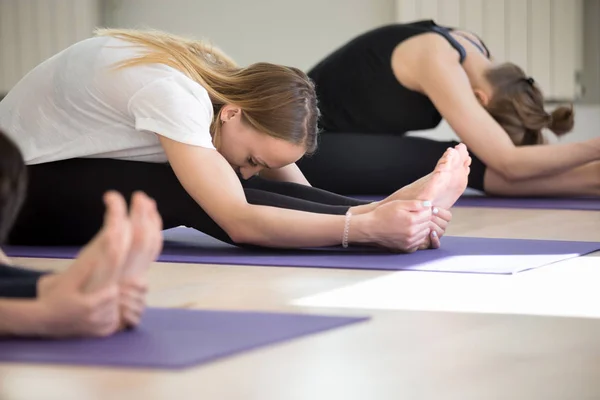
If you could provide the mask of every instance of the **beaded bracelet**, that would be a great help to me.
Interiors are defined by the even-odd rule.
[[[345,215],[346,219],[345,220],[345,224],[342,242],[343,249],[348,247],[348,239],[349,235],[350,223],[352,215],[352,214],[349,209]]]

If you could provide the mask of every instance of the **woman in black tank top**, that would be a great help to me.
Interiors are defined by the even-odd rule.
[[[468,186],[493,194],[513,195],[600,195],[596,178],[600,172],[600,138],[581,143],[533,146],[544,142],[541,130],[547,127],[559,136],[568,132],[573,128],[573,107],[561,107],[550,113],[545,112],[543,96],[535,81],[514,64],[495,64],[485,44],[474,34],[437,25],[434,21],[426,20],[411,23],[383,26],[358,36],[326,57],[308,72],[316,87],[321,113],[320,125],[322,133],[317,154],[300,160],[299,167],[313,185],[343,194],[386,194],[421,177],[430,171],[446,148],[457,144],[404,135],[408,132],[434,129],[444,118],[469,149],[473,159]]]

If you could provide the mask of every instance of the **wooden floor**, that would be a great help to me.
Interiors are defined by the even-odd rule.
[[[0,364],[0,400],[91,399],[220,399],[266,400],[309,399],[374,400],[385,399],[452,400],[525,399],[600,400],[600,294],[591,296],[588,306],[597,309],[597,317],[582,318],[471,312],[467,313],[398,309],[336,305],[299,306],[302,300],[390,278],[400,279],[418,274],[422,292],[432,291],[427,282],[441,275],[428,273],[201,265],[156,263],[151,269],[149,302],[151,306],[243,310],[279,310],[322,314],[371,315],[371,321],[259,349],[181,372],[4,364]],[[478,209],[454,209],[454,220],[447,234],[465,236],[600,241],[600,212],[575,211]],[[567,272],[563,290],[557,290],[556,296],[568,303],[576,282],[591,281],[596,270],[571,268],[578,263],[600,267],[600,259],[597,254],[563,263]],[[62,269],[68,261],[19,259],[19,263],[37,267]],[[543,268],[534,274],[531,296],[535,297],[535,279],[542,285],[547,280]],[[517,275],[497,279],[518,279]]]

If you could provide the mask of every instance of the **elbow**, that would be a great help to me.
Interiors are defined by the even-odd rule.
[[[232,244],[239,246],[263,246],[269,247],[273,245],[273,241],[266,235],[262,234],[262,232],[251,229],[238,229],[240,228],[227,231],[227,233],[231,240]]]
[[[512,168],[508,167],[510,168],[506,168],[499,172],[497,171],[504,180],[509,183],[516,183],[524,181],[532,177],[526,172],[513,167]]]
[[[243,245],[254,244],[255,238],[246,230],[238,228],[232,228],[226,230],[226,232],[233,244],[238,245]]]
[[[522,179],[519,173],[512,168],[503,166],[497,169],[495,169],[495,171],[505,182],[510,183],[517,182]]]
[[[522,166],[515,157],[504,157],[496,166],[492,166],[492,168],[503,180],[507,182],[514,183],[528,179],[530,176],[526,170]]]
[[[245,206],[229,209],[226,218],[218,221],[219,226],[223,229],[233,244],[238,245],[244,245],[265,246],[272,242],[273,238],[269,231],[266,227],[259,211],[255,206],[248,204],[243,205]]]
[[[261,232],[260,227],[253,223],[253,219],[247,213],[243,212],[237,215],[239,217],[230,218],[225,222],[221,226],[232,242],[237,245],[258,245],[261,241]]]
[[[244,224],[240,223],[233,222],[227,226],[222,228],[230,239],[232,243],[237,245],[252,244],[256,240],[251,233],[252,230],[244,226]]]

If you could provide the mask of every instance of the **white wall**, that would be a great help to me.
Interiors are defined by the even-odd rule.
[[[0,55],[0,80],[5,83],[0,92],[7,90],[14,81],[28,71],[17,70],[17,64],[29,60],[30,53],[21,53],[18,61],[10,51],[19,49],[30,50],[24,41],[32,33],[41,40],[33,48],[41,54],[56,51],[49,45],[65,34],[66,30],[56,31],[51,28],[59,23],[83,37],[91,34],[90,26],[96,18],[92,11],[96,2],[100,2],[105,25],[121,27],[150,27],[210,39],[242,64],[265,61],[287,64],[307,69],[333,49],[358,34],[374,27],[393,22],[397,19],[396,0],[170,0],[0,0]],[[589,102],[600,104],[600,0],[585,0],[585,70],[583,75]],[[600,106],[578,106],[575,133],[564,138],[567,142],[600,135]],[[35,16],[38,20],[31,31],[16,21],[21,14]],[[440,140],[455,136],[445,123],[433,133]],[[69,14],[76,21],[70,25],[60,19]],[[40,23],[52,17],[52,24]],[[67,45],[68,40],[64,38],[59,47]],[[432,132],[420,132],[428,136]],[[82,20],[87,25],[82,29]],[[30,10],[24,14],[21,10]]]
[[[585,0],[584,5],[585,16],[584,19],[584,52],[583,56],[584,60],[584,68],[582,76],[582,82],[585,90],[584,97],[584,102],[597,104],[600,103],[600,0]]]
[[[10,90],[24,75],[41,62],[74,43],[91,36],[93,29],[100,23],[99,6],[99,0],[0,0],[0,96]]]
[[[581,38],[583,34],[583,0],[397,0],[397,22],[407,22],[419,19],[432,19],[442,25],[457,27],[477,33],[486,43],[495,59],[499,62],[509,61],[517,64],[533,77],[543,90],[547,99],[573,100],[581,98],[581,91],[577,79],[582,67],[583,44]]]
[[[377,26],[393,22],[395,15],[395,0],[181,0],[110,0],[105,11],[108,25],[120,27],[150,27],[210,40],[242,65],[260,61],[279,63],[307,69],[332,50],[353,36]]]

